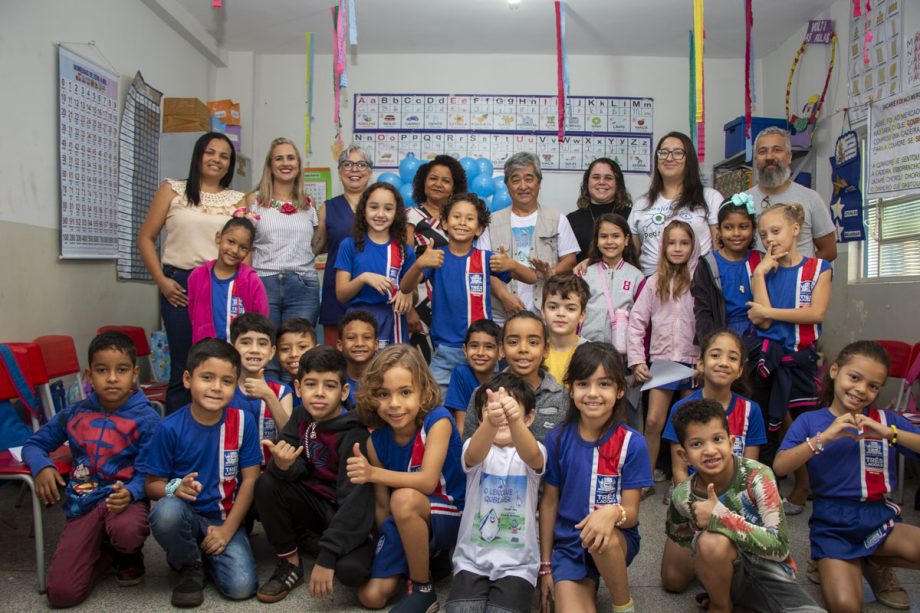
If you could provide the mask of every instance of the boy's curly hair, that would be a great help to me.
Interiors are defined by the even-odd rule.
[[[385,373],[395,367],[405,368],[411,373],[413,382],[419,393],[420,410],[416,418],[416,425],[420,427],[426,415],[442,403],[440,387],[432,375],[422,355],[418,349],[409,345],[396,344],[385,347],[369,363],[363,377],[356,399],[357,410],[362,423],[369,427],[378,428],[387,427],[386,423],[378,414],[380,402],[376,395],[382,386]]]

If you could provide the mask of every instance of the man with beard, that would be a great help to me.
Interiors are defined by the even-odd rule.
[[[803,256],[820,258],[830,262],[837,258],[836,232],[829,208],[818,193],[791,180],[791,167],[792,153],[788,133],[780,127],[771,126],[761,131],[756,138],[754,145],[754,168],[757,184],[746,192],[752,196],[759,217],[763,209],[776,204],[800,204],[804,207],[805,219],[801,227],[797,245],[799,251]],[[763,248],[757,232],[757,248]]]

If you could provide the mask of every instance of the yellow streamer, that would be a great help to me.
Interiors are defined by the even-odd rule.
[[[703,121],[704,111],[703,63],[704,57],[704,0],[694,0],[693,5],[694,33],[695,65],[695,85],[696,99],[695,118],[698,123]]]

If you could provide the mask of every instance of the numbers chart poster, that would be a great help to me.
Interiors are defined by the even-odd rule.
[[[649,174],[651,169],[654,104],[652,98],[608,97],[569,97],[566,102],[566,137],[558,139],[556,96],[452,94],[356,94],[354,98],[354,141],[368,151],[378,168],[397,168],[400,161],[410,153],[425,162],[442,153],[455,157],[489,158],[497,168],[512,154],[522,151],[534,152],[540,159],[544,171],[582,171],[596,157],[608,157],[618,162],[624,172]]]
[[[60,196],[61,200],[61,237],[60,254],[62,258],[108,259],[117,257],[118,246],[116,208],[118,193],[118,76],[70,51],[58,46]]]

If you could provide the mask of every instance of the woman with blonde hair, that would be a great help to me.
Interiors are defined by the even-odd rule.
[[[262,176],[256,190],[248,194],[246,215],[252,218],[256,228],[252,260],[252,264],[265,286],[269,304],[269,317],[276,326],[293,317],[302,317],[315,324],[319,309],[319,281],[314,265],[315,258],[311,243],[318,224],[317,212],[310,197],[304,194],[301,156],[294,142],[286,138],[280,137],[273,140],[266,156]]]

